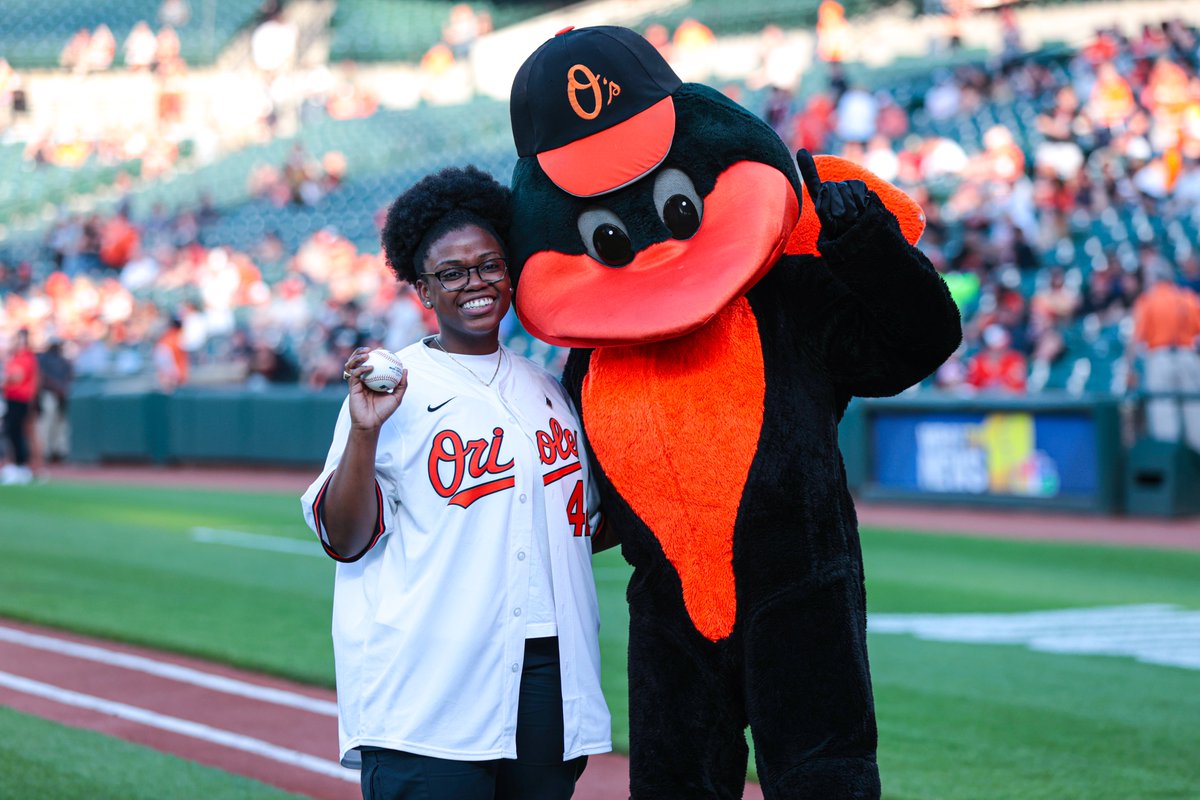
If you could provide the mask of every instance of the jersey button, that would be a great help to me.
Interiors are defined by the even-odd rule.
[[[517,617],[521,616],[521,612],[522,613],[520,608],[516,608],[513,612],[513,616]]]
[[[526,556],[524,552],[525,551],[518,551],[517,555],[517,559],[521,561],[525,560]]]
[[[511,666],[511,670],[514,674],[515,673],[519,670],[519,664],[515,663],[514,662]]]
[[[523,493],[519,496],[519,501],[524,504],[527,500],[527,495]]]

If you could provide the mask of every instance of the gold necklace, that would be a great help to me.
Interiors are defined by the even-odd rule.
[[[485,382],[471,369],[465,364],[456,359],[453,354],[444,348],[440,341],[440,337],[434,337],[433,343],[453,361],[472,375],[477,380],[489,388],[496,378],[504,355],[502,348],[498,348],[498,355],[496,368],[491,378]]]

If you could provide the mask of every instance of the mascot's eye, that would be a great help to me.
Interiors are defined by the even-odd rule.
[[[611,224],[606,223],[601,225],[593,232],[592,243],[601,260],[613,266],[624,266],[633,260],[633,250],[631,241],[624,231]]]
[[[674,239],[688,239],[696,233],[700,226],[703,213],[703,204],[690,178],[678,169],[669,168],[663,170],[656,176],[654,190],[654,201],[656,209]]]
[[[673,195],[667,201],[663,209],[663,219],[674,238],[681,239],[689,238],[698,230],[700,223],[699,211],[689,198],[683,195]]]
[[[633,245],[622,221],[612,212],[604,208],[591,208],[581,214],[578,221],[579,232],[589,255],[608,266],[621,267],[630,263],[634,257]]]

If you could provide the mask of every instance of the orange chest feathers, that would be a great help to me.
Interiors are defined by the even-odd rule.
[[[755,318],[748,301],[741,296],[695,332],[681,338],[652,344],[595,349],[582,389],[583,416],[590,444],[611,483],[655,536],[681,580],[685,606],[698,631],[714,642],[731,634],[736,612],[732,558],[733,533],[743,490],[757,447],[763,419],[765,382],[762,348]]]

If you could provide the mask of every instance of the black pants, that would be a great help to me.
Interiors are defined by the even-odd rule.
[[[876,722],[866,654],[865,608],[860,572],[830,570],[818,580],[803,582],[753,609],[743,610],[731,636],[716,643],[696,631],[683,605],[679,583],[668,579],[640,581],[636,570],[630,588],[629,693],[631,799],[635,800],[736,800],[743,796],[748,753],[744,730],[748,724],[754,741],[757,770],[765,800],[879,800],[881,794],[876,755]]]
[[[455,761],[384,749],[366,748],[362,750],[361,786],[364,800],[566,800],[572,796],[576,782],[586,766],[586,755],[564,763],[562,759],[564,737],[560,671],[557,638],[527,639],[519,699],[517,734],[517,760]]]
[[[26,466],[29,460],[29,446],[27,432],[27,421],[31,403],[11,400],[6,400],[7,407],[4,417],[4,426],[5,436],[9,444],[13,461],[18,466]]]

